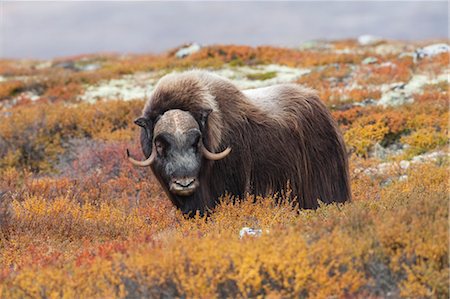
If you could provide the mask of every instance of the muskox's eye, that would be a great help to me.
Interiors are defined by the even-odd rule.
[[[156,141],[155,144],[155,146],[158,156],[163,157],[165,154],[165,147],[164,143],[160,141]]]
[[[199,143],[200,137],[199,135],[194,138],[194,142],[192,143],[192,147],[197,148]]]
[[[155,137],[154,145],[157,153],[159,157],[163,157],[167,156],[170,150],[172,144],[174,144],[173,137],[170,135],[166,133],[161,133]]]

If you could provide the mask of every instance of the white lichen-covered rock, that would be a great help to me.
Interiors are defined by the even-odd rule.
[[[408,177],[407,175],[401,175],[398,179],[400,182],[405,181],[409,178]]]
[[[410,161],[404,160],[397,162],[386,162],[378,164],[376,167],[371,167],[364,169],[358,168],[360,169],[355,169],[355,173],[359,173],[363,171],[367,175],[372,176],[376,175],[385,174],[391,171],[400,169],[404,171],[408,169],[411,165],[419,163],[432,162],[436,162],[441,159],[450,158],[450,153],[442,151],[436,151],[432,152],[423,154],[413,157]]]
[[[124,100],[124,101],[136,99],[143,99],[150,95],[157,81],[161,76],[160,74],[151,72],[152,73],[138,73],[124,76],[119,79],[115,79],[107,81],[102,81],[98,84],[87,87],[84,92],[79,98],[83,101],[90,102],[94,102],[98,100]]]
[[[14,97],[13,98],[0,101],[0,111],[4,110],[9,109],[20,103],[22,103],[25,101],[29,101],[34,102],[40,99],[40,95],[39,95],[33,91],[25,91],[20,93]]]
[[[371,98],[367,98],[360,102],[356,102],[352,104],[354,105],[352,106],[361,107],[373,106],[377,104],[377,102],[376,100]]]
[[[309,73],[309,69],[294,68],[275,64],[271,64],[269,65],[265,65],[234,67],[227,67],[214,71],[218,75],[225,77],[232,81],[235,85],[242,89],[247,89],[270,86],[276,84],[294,82],[303,75]],[[270,78],[261,80],[255,79],[251,79],[252,75],[259,74],[267,74],[270,73]]]
[[[378,62],[378,59],[375,57],[368,56],[370,57],[366,57],[362,62],[363,65],[373,64]]]
[[[188,56],[199,51],[201,48],[201,46],[200,45],[196,43],[193,43],[188,46],[182,48],[178,50],[175,54],[176,57],[179,58],[183,58]]]
[[[416,156],[411,159],[411,163],[421,163],[429,161],[433,161],[435,162],[446,157],[450,157],[450,153],[447,153],[443,151],[438,151],[434,152],[431,152]]]
[[[362,35],[358,37],[358,43],[363,46],[367,46],[372,45],[379,43],[382,39],[376,36],[370,35]]]
[[[416,49],[410,49],[403,44],[401,43],[381,43],[373,48],[374,52],[379,55],[383,55],[396,54],[400,55],[405,52],[405,50],[409,51],[413,51]]]
[[[408,169],[410,166],[410,162],[405,160],[401,160],[403,161],[400,161],[399,165],[401,169]]]
[[[91,63],[89,64],[79,65],[78,68],[80,71],[95,71],[101,68],[101,65],[97,63]]]
[[[40,69],[46,69],[50,68],[53,64],[54,63],[50,60],[46,60],[48,61],[44,61],[39,63],[34,67],[39,70]]]
[[[270,232],[270,230],[269,229],[265,229],[264,231],[261,229],[246,227],[244,227],[240,230],[239,235],[241,239],[245,237],[246,236],[256,237],[260,237],[263,233],[265,234],[269,234]]]
[[[246,236],[249,236],[258,237],[262,235],[262,229],[256,229],[248,227],[244,227],[240,230],[239,234],[240,238],[242,238]]]
[[[449,53],[450,51],[450,47],[448,44],[442,43],[438,43],[440,44],[435,44],[427,46],[423,48],[419,49],[416,50],[416,54],[417,58],[431,57],[442,53]]]
[[[301,45],[297,48],[300,50],[329,50],[334,48],[334,45],[324,40],[309,40],[311,41],[306,41],[300,44]]]
[[[443,73],[433,79],[426,75],[418,74],[413,76],[408,83],[396,83],[384,85],[381,86],[382,96],[376,105],[380,105],[384,107],[393,106],[398,106],[415,102],[412,97],[413,94],[422,92],[422,88],[426,85],[431,84],[436,84],[443,81],[450,82],[448,73]]]
[[[17,97],[18,101],[25,99],[31,100],[32,101],[36,101],[40,99],[40,96],[34,92],[32,91],[21,92]]]
[[[380,143],[376,143],[371,154],[371,156],[379,159],[387,159],[388,157],[400,155],[403,151],[403,145],[396,143],[386,147],[382,146]]]
[[[100,100],[129,100],[146,98],[150,94],[157,82],[165,73],[163,72],[152,72],[148,73],[137,73],[123,76],[119,79],[115,79],[107,81],[102,81],[95,85],[87,86],[83,94],[79,97],[82,101],[93,102]],[[221,69],[213,71],[219,75],[229,79],[241,89],[248,89],[269,86],[281,83],[295,82],[301,76],[310,72],[308,69],[293,68],[285,66],[272,64],[270,65],[265,65],[234,67],[226,66]],[[251,75],[260,74],[266,74],[270,74],[269,78],[264,80],[252,79]]]
[[[414,101],[410,94],[406,93],[402,86],[401,87],[395,86],[393,89],[383,94],[379,101],[376,104],[384,107],[393,106],[401,106],[401,105],[413,103]]]

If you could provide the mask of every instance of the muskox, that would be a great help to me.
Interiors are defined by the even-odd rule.
[[[313,209],[318,207],[319,203],[344,202],[350,200],[350,192],[347,155],[342,136],[330,113],[314,91],[296,84],[282,84],[269,87],[241,91],[228,80],[206,71],[193,70],[181,73],[169,74],[160,79],[145,105],[142,116],[134,121],[141,127],[140,142],[146,161],[137,161],[128,154],[128,158],[134,165],[149,166],[174,205],[184,213],[204,212],[214,207],[224,193],[240,197],[250,194],[263,196],[290,190],[290,194],[300,208]]]

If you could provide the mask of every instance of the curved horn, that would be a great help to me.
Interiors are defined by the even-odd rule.
[[[219,153],[213,153],[208,150],[203,144],[202,147],[202,152],[205,158],[210,160],[214,160],[214,161],[223,159],[224,158],[231,152],[231,148],[229,147],[228,147],[223,151]]]
[[[153,150],[151,154],[147,160],[141,161],[136,160],[133,158],[131,156],[128,149],[126,151],[128,160],[135,166],[146,167],[152,164],[153,161],[156,155],[156,150]]]

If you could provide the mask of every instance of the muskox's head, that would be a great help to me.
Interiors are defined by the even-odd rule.
[[[135,123],[142,127],[141,136],[141,145],[145,154],[148,158],[144,161],[137,161],[128,155],[130,162],[138,166],[152,166],[153,170],[170,193],[177,196],[187,196],[192,195],[199,186],[199,174],[201,169],[203,158],[211,160],[218,160],[223,158],[229,154],[230,150],[229,148],[220,153],[215,154],[206,149],[203,143],[203,136],[207,120],[210,110],[200,113],[197,119],[189,112],[176,109],[167,111],[153,122],[147,118],[143,117],[136,120]]]

